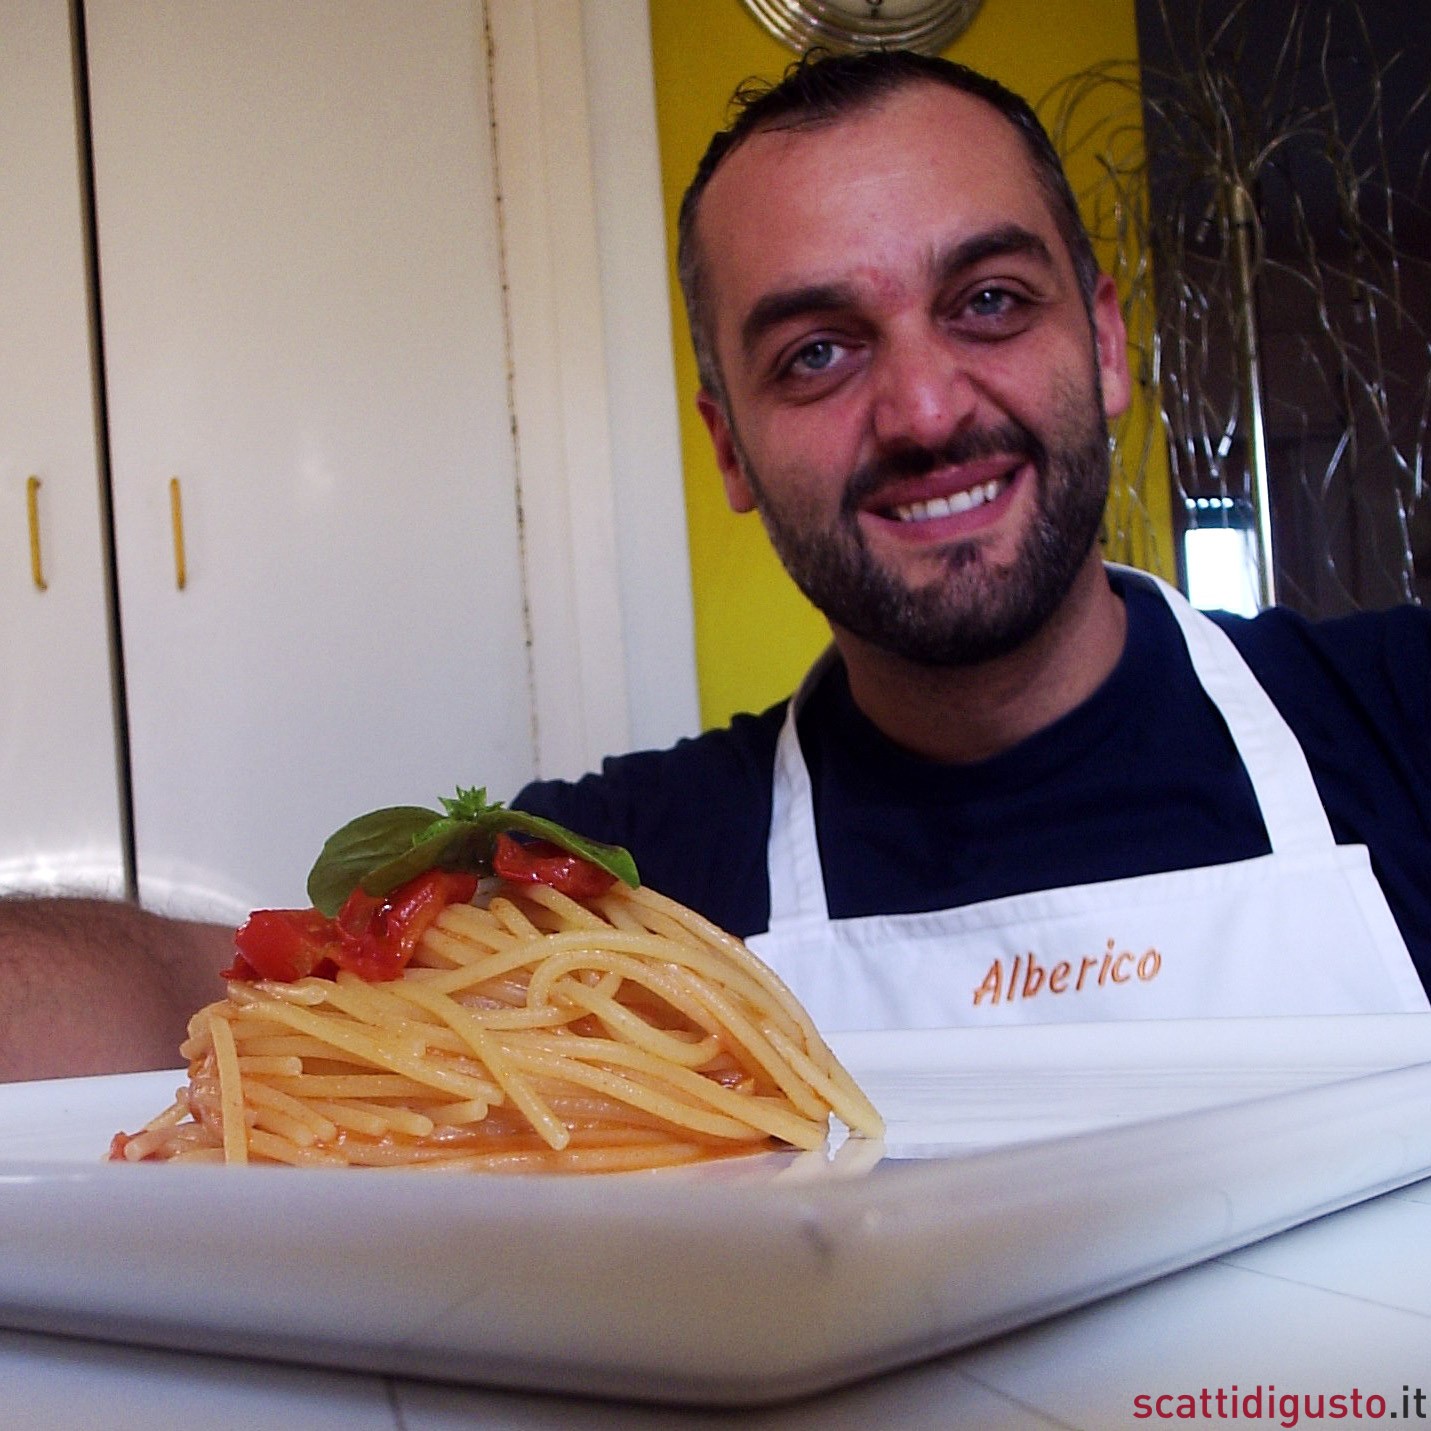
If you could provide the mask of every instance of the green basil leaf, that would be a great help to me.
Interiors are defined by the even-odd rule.
[[[459,786],[454,799],[441,798],[440,802],[449,818],[456,819],[475,820],[490,810],[501,808],[501,802],[489,805],[486,799],[486,787],[465,789]]]
[[[486,801],[485,789],[458,789],[456,799],[441,801],[445,814],[420,807],[390,807],[356,818],[329,837],[310,873],[306,889],[315,907],[332,918],[356,888],[379,898],[433,867],[489,875],[497,834],[507,832],[542,838],[600,867],[633,888],[641,883],[633,857],[622,847],[588,839],[548,819]]]
[[[418,807],[390,807],[371,812],[345,824],[326,841],[308,876],[307,893],[314,906],[330,917],[336,914],[348,897],[370,871],[399,857],[412,848],[414,839],[442,818],[438,812]]]
[[[491,874],[491,857],[495,838],[471,820],[444,819],[434,823],[401,855],[366,872],[359,881],[364,892],[376,896],[386,895],[404,883],[433,868],[463,871],[480,875]]]
[[[633,857],[622,847],[586,838],[550,820],[518,810],[493,809],[479,820],[492,829],[494,836],[497,831],[520,833],[544,839],[598,866],[633,888],[639,887],[640,879]]]

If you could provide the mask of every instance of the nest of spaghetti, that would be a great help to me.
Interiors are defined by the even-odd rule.
[[[576,900],[547,885],[490,881],[472,903],[450,904],[424,933],[411,962],[395,980],[372,984],[347,971],[285,983],[231,981],[227,997],[198,1011],[181,1048],[190,1076],[171,1107],[136,1134],[118,1134],[109,1154],[115,1160],[422,1168],[490,1172],[610,1172],[654,1168],[787,1147],[809,1150],[824,1146],[833,1114],[855,1135],[879,1136],[881,1118],[834,1056],[789,990],[743,943],[654,890],[617,885],[601,896]]]

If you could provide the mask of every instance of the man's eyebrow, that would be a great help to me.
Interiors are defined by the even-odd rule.
[[[938,282],[946,282],[961,275],[964,271],[990,259],[1011,256],[1029,256],[1052,268],[1056,262],[1047,242],[1037,233],[1015,223],[1008,223],[976,234],[936,254],[930,267]]]
[[[846,284],[814,284],[768,293],[755,303],[741,325],[741,341],[743,350],[749,355],[767,331],[790,319],[817,312],[834,310],[849,306],[854,300],[853,289]]]

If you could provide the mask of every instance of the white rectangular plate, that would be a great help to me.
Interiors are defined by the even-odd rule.
[[[684,1172],[580,1178],[107,1165],[99,1161],[113,1131],[136,1128],[169,1102],[180,1073],[0,1086],[0,1325],[502,1386],[724,1405],[757,1404],[823,1390],[984,1338],[1217,1254],[1334,1209],[1431,1174],[1431,1014],[1334,1019],[1228,1020],[842,1036],[832,1042],[890,1122],[882,1163],[857,1139],[825,1155],[769,1156]]]

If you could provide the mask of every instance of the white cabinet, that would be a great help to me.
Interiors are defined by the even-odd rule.
[[[649,69],[630,57],[646,40],[645,0],[83,0],[76,70],[64,3],[0,0],[0,582],[0,803],[0,887],[44,885],[60,864],[115,888],[128,826],[140,897],[153,906],[229,919],[258,904],[298,903],[310,859],[335,825],[376,804],[430,802],[462,782],[507,798],[532,774],[575,775],[612,750],[674,738],[694,726],[694,676]],[[32,587],[25,499],[36,474],[48,591]],[[106,558],[112,540],[117,633],[111,669]],[[97,322],[90,322],[85,253],[93,242]],[[81,176],[93,170],[92,238]],[[623,52],[619,71],[591,57]]]
[[[118,893],[124,882],[121,799],[112,699],[104,520],[92,372],[86,249],[68,6],[49,0],[5,0],[0,28],[0,887],[65,888]]]
[[[109,436],[139,885],[147,904],[226,899],[237,914],[257,903],[299,901],[305,870],[329,830],[373,804],[431,802],[461,780],[509,794],[535,770],[501,277],[480,9],[468,1],[196,4],[189,0],[88,0],[86,18]],[[171,479],[180,480],[185,585],[180,590],[171,505]]]

